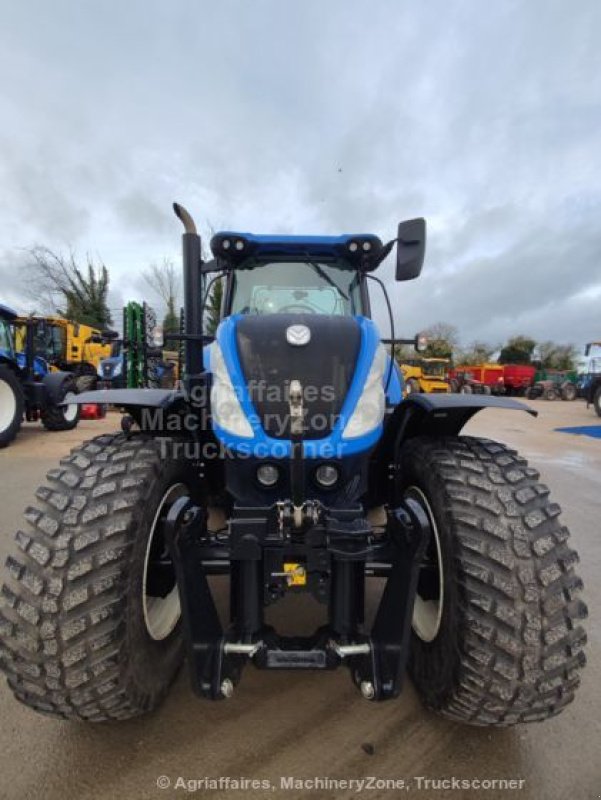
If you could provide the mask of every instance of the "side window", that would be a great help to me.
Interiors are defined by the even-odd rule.
[[[206,333],[210,335],[214,334],[222,318],[225,286],[225,277],[220,275],[209,276],[203,289],[203,295],[208,294],[203,312],[203,328]]]

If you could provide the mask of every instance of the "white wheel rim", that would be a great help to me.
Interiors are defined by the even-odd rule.
[[[77,404],[70,404],[62,408],[65,421],[70,422],[74,421],[77,418],[78,408]]]
[[[181,616],[181,609],[177,583],[165,597],[156,597],[147,594],[147,583],[150,555],[153,542],[161,517],[178,498],[188,493],[187,487],[182,483],[178,483],[169,487],[164,494],[157,508],[150,531],[145,555],[142,592],[143,609],[146,628],[151,638],[156,641],[164,640],[174,629]]]
[[[4,380],[0,380],[0,432],[7,430],[13,422],[17,408],[15,395],[10,385]]]
[[[413,485],[406,490],[405,497],[411,497],[421,504],[429,519],[432,539],[434,544],[437,564],[438,590],[438,599],[424,599],[418,592],[415,599],[412,622],[412,627],[416,635],[424,642],[432,642],[439,633],[444,605],[444,582],[442,554],[440,540],[435,518],[427,498],[423,491],[418,487]]]

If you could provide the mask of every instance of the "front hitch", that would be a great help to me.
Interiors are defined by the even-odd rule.
[[[296,669],[329,670],[345,664],[365,698],[379,701],[399,696],[407,659],[412,615],[419,569],[430,537],[428,516],[416,500],[408,498],[388,514],[388,524],[383,535],[375,534],[362,515],[362,508],[328,509],[313,502],[303,513],[300,530],[291,506],[287,512],[282,503],[266,508],[236,508],[229,525],[229,535],[223,538],[208,531],[206,512],[184,496],[171,507],[165,524],[165,537],[177,577],[192,686],[196,693],[208,699],[230,698],[244,665],[250,661],[260,669]],[[310,636],[283,636],[264,623],[264,607],[286,592],[286,585],[290,591],[308,591],[328,608],[328,622]],[[387,562],[387,581],[371,632],[363,633],[365,575],[368,562]],[[230,564],[230,625],[222,628],[207,578],[213,564]],[[289,569],[302,564],[303,581],[291,581]]]

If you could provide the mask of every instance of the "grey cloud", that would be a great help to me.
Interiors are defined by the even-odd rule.
[[[466,340],[478,337],[496,341],[518,328],[544,338],[575,339],[598,336],[589,294],[601,281],[595,219],[600,203],[601,150],[596,142],[601,120],[601,51],[598,40],[601,6],[594,0],[568,5],[562,0],[512,1],[485,6],[472,0],[421,4],[291,1],[170,3],[136,0],[75,7],[65,0],[35,0],[0,10],[0,181],[0,243],[13,253],[36,242],[100,254],[110,267],[115,296],[126,299],[145,290],[136,275],[151,261],[178,256],[180,228],[169,207],[175,198],[190,208],[207,236],[209,225],[263,231],[326,233],[358,230],[393,236],[398,219],[424,215],[429,221],[428,261],[420,282],[392,289],[401,327],[417,328],[441,318],[458,323]],[[9,275],[2,291],[18,292]]]

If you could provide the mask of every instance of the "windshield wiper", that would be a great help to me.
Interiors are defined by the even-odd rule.
[[[331,286],[335,289],[348,301],[349,297],[337,284],[323,269],[319,264],[313,261],[308,257],[306,263],[314,269],[320,277],[324,280]]]

